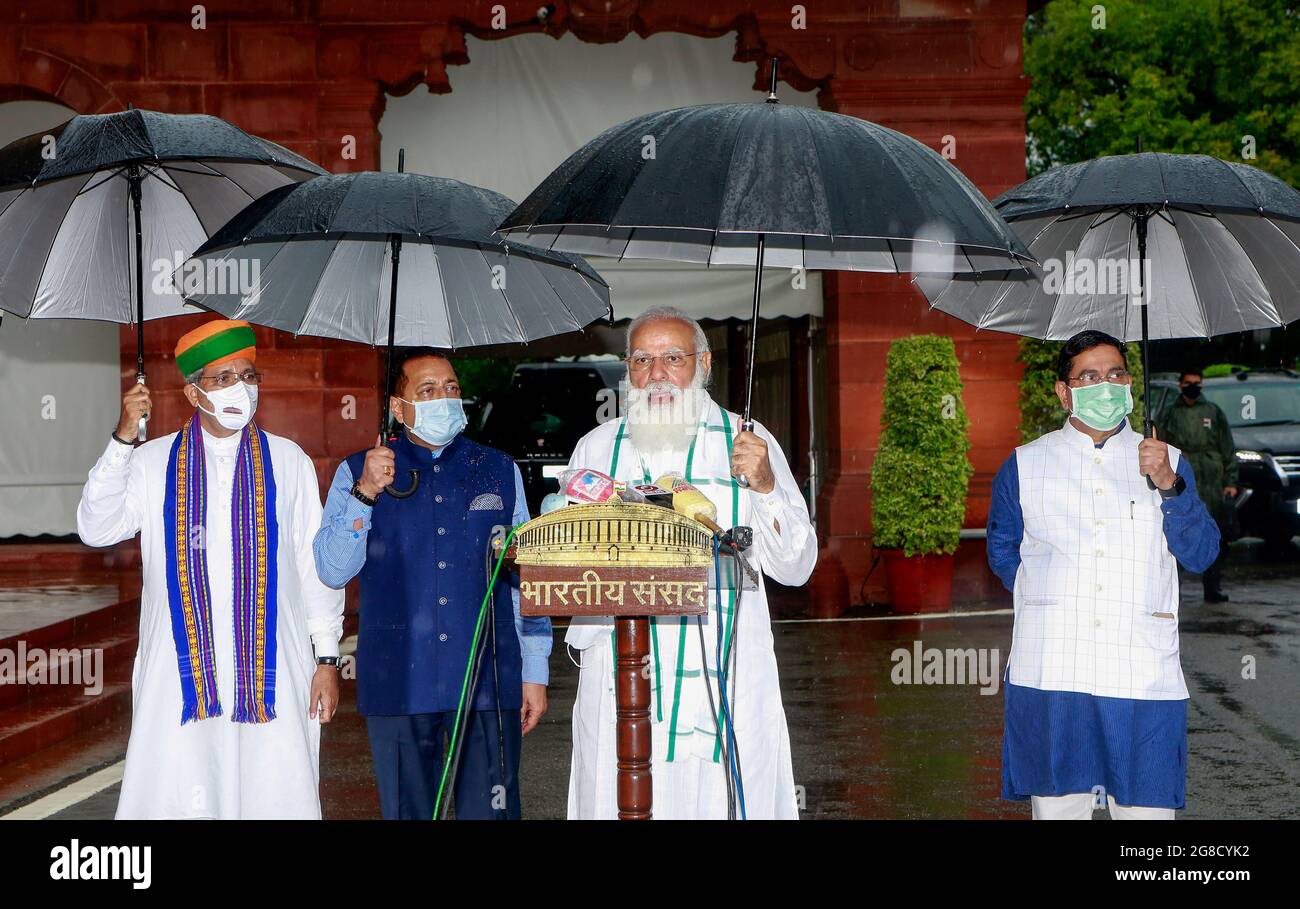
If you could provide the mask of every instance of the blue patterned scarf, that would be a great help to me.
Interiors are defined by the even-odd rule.
[[[263,723],[275,719],[277,549],[276,490],[266,436],[251,421],[242,431],[235,470],[232,501],[235,680],[234,722]],[[223,715],[217,689],[205,540],[207,497],[204,448],[198,412],[174,440],[169,455],[164,505],[164,525],[170,531],[166,547],[168,596],[183,699],[181,723]]]

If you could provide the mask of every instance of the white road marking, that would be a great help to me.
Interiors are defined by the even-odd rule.
[[[939,613],[928,613],[912,615],[896,615],[853,617],[783,619],[773,620],[773,624],[801,624],[891,621],[921,621],[939,618],[959,618],[989,616],[1014,615],[1014,609],[996,609],[994,610],[966,611],[954,611]]]
[[[93,773],[39,799],[0,817],[0,821],[15,820],[35,820],[44,819],[85,800],[121,782],[123,775],[125,761],[123,760]]]

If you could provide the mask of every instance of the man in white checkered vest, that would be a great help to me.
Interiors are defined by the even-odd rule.
[[[1180,666],[1178,628],[1178,563],[1195,573],[1212,564],[1219,547],[1219,530],[1198,497],[1190,464],[1160,438],[1145,439],[1128,425],[1134,399],[1123,343],[1105,333],[1087,330],[1072,337],[1061,350],[1055,392],[1069,416],[1062,427],[1014,450],[995,477],[987,531],[989,565],[1013,594],[1015,617],[1005,694],[1003,798],[1031,800],[1034,819],[1091,819],[1094,807],[1108,807],[1113,819],[1170,819],[1185,805],[1187,690]]]

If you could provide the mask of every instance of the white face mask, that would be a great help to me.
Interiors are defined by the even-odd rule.
[[[259,390],[258,386],[247,384],[241,381],[229,387],[210,391],[202,391],[215,410],[208,410],[199,403],[199,409],[215,418],[222,427],[231,431],[241,430],[252,418],[256,410]],[[225,412],[227,408],[237,409],[238,413]]]

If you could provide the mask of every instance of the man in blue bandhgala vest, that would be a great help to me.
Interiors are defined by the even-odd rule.
[[[428,819],[432,817],[479,615],[492,567],[489,548],[494,532],[529,520],[520,472],[509,455],[463,437],[466,422],[456,370],[443,354],[431,348],[411,348],[395,358],[390,411],[405,430],[389,449],[380,446],[348,456],[336,472],[313,548],[319,577],[336,589],[361,576],[361,609],[356,659],[358,711],[366,717],[383,816],[387,819]],[[503,569],[492,592],[492,619],[484,627],[477,684],[460,732],[464,742],[455,782],[447,782],[444,802],[454,789],[456,817],[464,819],[518,819],[521,814],[517,775],[521,737],[535,727],[546,710],[551,630],[549,619],[520,617],[517,591]],[[418,476],[415,493],[404,499],[384,494],[386,486],[405,491]]]

